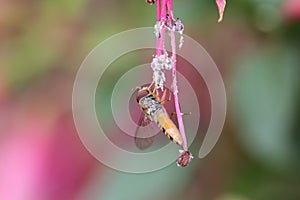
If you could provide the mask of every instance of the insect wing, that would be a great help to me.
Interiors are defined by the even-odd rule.
[[[142,128],[151,124],[151,120],[146,116],[145,117],[144,113],[141,113],[141,115],[139,121],[138,126],[135,133],[135,143],[137,147],[141,150],[144,150],[148,148],[153,144],[153,140],[154,136],[149,136],[148,138],[145,134],[145,130]]]
[[[142,127],[146,127],[146,126],[150,125],[151,121],[143,112],[140,117],[138,126]]]

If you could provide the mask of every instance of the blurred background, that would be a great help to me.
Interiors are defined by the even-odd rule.
[[[73,122],[71,107],[72,88],[76,73],[85,57],[100,42],[114,34],[133,28],[148,26],[153,26],[155,22],[155,6],[150,6],[142,0],[84,0],[42,0],[0,0],[0,200],[53,200],[68,199],[73,200],[164,199],[219,200],[300,200],[300,78],[300,0],[232,0],[227,2],[223,23],[217,24],[218,14],[214,0],[174,0],[175,17],[180,17],[185,26],[185,33],[201,43],[215,61],[224,79],[228,101],[228,110],[224,130],[216,146],[208,156],[201,160],[196,157],[187,168],[178,168],[175,163],[159,171],[145,174],[126,174],[108,168],[91,156],[80,141]],[[199,91],[194,87],[202,106],[199,132],[191,147],[191,151],[197,154],[210,118],[210,101],[203,82],[193,79],[193,86],[199,84]],[[112,78],[104,81],[108,89],[116,83],[117,77],[138,61],[150,62],[154,51],[149,50],[142,56],[130,55],[117,66],[112,68],[106,72]],[[111,97],[111,91],[104,87],[101,91],[106,98]],[[97,111],[104,116],[110,116],[103,103],[104,108]],[[189,72],[179,65],[179,71],[188,76]],[[113,123],[107,118],[106,123]]]

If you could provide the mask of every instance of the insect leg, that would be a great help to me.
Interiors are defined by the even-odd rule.
[[[187,115],[191,115],[193,113],[189,112],[187,113],[181,113],[182,116]],[[176,112],[172,112],[170,116],[171,119],[175,116]]]
[[[166,90],[167,92],[165,85],[164,87],[165,89],[161,98],[161,101],[164,101],[166,96]]]
[[[153,86],[154,82],[153,80],[152,82],[148,87],[147,89],[150,91],[152,91],[151,88]],[[154,89],[155,89],[155,88],[154,87]]]
[[[171,101],[172,92],[169,91],[169,98],[167,99],[165,99],[166,93],[166,89],[162,97],[162,100],[160,102],[162,105],[170,101]]]
[[[158,98],[159,95],[158,91],[155,85],[154,88],[152,92],[154,95],[155,93]]]

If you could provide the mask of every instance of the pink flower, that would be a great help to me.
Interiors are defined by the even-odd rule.
[[[300,1],[298,0],[285,0],[282,6],[283,14],[288,20],[295,21],[300,19]]]

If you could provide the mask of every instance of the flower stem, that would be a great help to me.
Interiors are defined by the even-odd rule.
[[[172,68],[173,82],[173,94],[174,98],[175,108],[176,113],[179,127],[179,130],[183,140],[183,149],[188,152],[187,141],[184,126],[181,112],[178,95],[177,77],[177,73],[176,62],[177,64],[176,57],[176,47],[175,34],[173,30],[172,30],[170,34],[171,38],[172,56],[174,61],[173,70]],[[168,11],[170,16],[171,16],[171,19],[173,19],[173,11],[172,0],[167,0]]]
[[[167,3],[168,11],[170,16],[172,20],[174,20],[173,11],[173,9],[172,0],[168,0]]]
[[[171,40],[172,52],[172,56],[174,61],[173,70],[172,68],[173,80],[173,94],[174,98],[175,108],[176,113],[179,127],[179,130],[183,140],[183,148],[186,152],[188,150],[187,143],[187,141],[184,126],[181,111],[179,103],[178,92],[177,79],[177,75],[176,62],[177,64],[176,57],[176,49],[175,36],[174,31],[171,31]]]
[[[157,16],[157,21],[160,21],[161,19],[161,12],[160,3],[161,5],[160,0],[157,0],[156,4]]]
[[[183,140],[183,142],[182,146],[184,151],[188,151],[187,142],[184,126],[181,112],[179,103],[178,92],[176,68],[176,46],[175,35],[174,30],[171,30],[170,33],[171,38],[172,56],[174,62],[172,70],[173,82],[172,84],[175,108],[176,113],[179,127],[179,131]],[[156,6],[157,4],[157,21],[160,22],[161,28],[161,30],[160,37],[157,38],[156,45],[156,56],[158,57],[163,53],[165,53],[164,45],[165,35],[166,31],[165,20],[167,20],[167,11],[172,21],[173,19],[174,21],[173,13],[173,9],[172,0],[162,0],[162,4],[160,4],[160,0],[158,0]]]
[[[164,21],[166,19],[167,9],[167,4],[168,0],[162,0],[161,15],[161,21]]]

